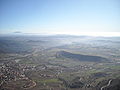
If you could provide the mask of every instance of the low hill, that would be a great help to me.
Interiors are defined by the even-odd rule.
[[[27,46],[29,45],[24,42],[19,41],[15,40],[14,40],[0,39],[0,53],[27,53],[31,51],[33,49],[29,46]]]
[[[85,61],[96,62],[105,62],[109,60],[107,59],[99,56],[95,56],[87,55],[77,54],[65,51],[60,51],[56,53],[56,57],[60,58],[65,57],[63,58],[68,58],[81,61]]]

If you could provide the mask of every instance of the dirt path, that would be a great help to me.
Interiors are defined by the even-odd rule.
[[[36,82],[34,81],[32,81],[28,86],[30,87],[24,88],[25,89],[30,89],[36,86]],[[32,82],[32,85],[29,85],[31,84]]]

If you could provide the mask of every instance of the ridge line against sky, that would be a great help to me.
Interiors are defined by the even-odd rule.
[[[94,35],[94,34],[99,35],[120,36],[120,0],[0,0],[0,34],[5,34],[12,33],[17,31],[25,33],[37,33],[64,34],[72,34],[77,35],[79,34]]]

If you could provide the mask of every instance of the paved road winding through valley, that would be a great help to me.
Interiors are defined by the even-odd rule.
[[[109,86],[111,84],[112,80],[109,80],[108,84],[104,86],[101,87],[101,90],[104,90],[104,88]]]

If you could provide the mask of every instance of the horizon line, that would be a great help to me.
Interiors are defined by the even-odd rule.
[[[66,32],[61,32],[47,33],[25,33],[17,31],[16,32],[10,33],[4,33],[0,34],[1,35],[49,35],[47,36],[51,35],[49,36],[56,35],[66,35],[79,36],[87,36],[100,37],[120,37],[120,32],[80,32],[76,33],[68,32],[70,33]],[[20,33],[15,33],[18,32]]]

